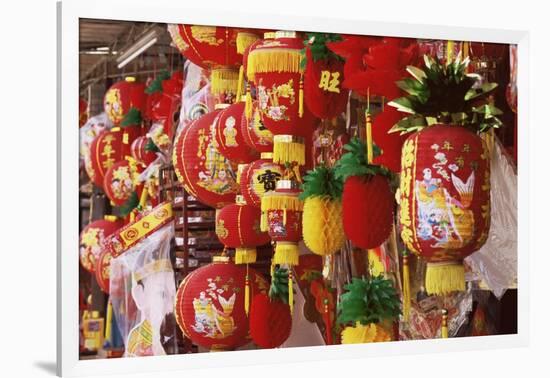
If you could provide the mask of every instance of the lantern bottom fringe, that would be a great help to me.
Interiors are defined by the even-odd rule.
[[[363,343],[378,342],[391,341],[391,336],[380,326],[376,324],[372,323],[363,326],[360,322],[356,322],[356,325],[352,327],[350,326],[344,328],[341,334],[341,338],[342,344],[352,344]]]
[[[279,140],[276,138],[274,138],[273,155],[273,162],[279,164],[292,163],[296,163],[299,165],[305,165],[305,144],[298,142],[291,142]]]
[[[257,258],[257,253],[256,248],[236,248],[235,253],[235,264],[247,264],[256,262]]]
[[[281,265],[285,264],[288,265],[295,266],[299,264],[299,249],[297,243],[287,242],[277,242],[275,249],[275,253],[273,259],[273,263]]]
[[[430,295],[434,294],[438,295],[447,294],[456,291],[465,291],[465,280],[464,265],[460,262],[451,262],[449,263],[427,263],[425,286],[426,292]]]
[[[213,68],[211,76],[211,94],[217,95],[227,93],[236,93],[238,89],[239,72],[235,70],[228,68]]]
[[[294,73],[298,73],[302,72],[301,67],[302,54],[300,50],[296,49],[287,49],[282,48],[278,49],[265,49],[255,50],[250,53],[248,57],[247,68],[247,77],[254,82],[254,77],[255,73],[283,72]]]
[[[237,53],[242,55],[248,47],[259,39],[259,36],[253,33],[243,32],[239,32],[236,37],[236,47]]]
[[[261,208],[262,212],[266,212],[269,210],[277,210],[298,211],[302,211],[304,202],[300,200],[297,195],[281,195],[281,193],[277,193],[277,195],[264,195],[261,200]]]

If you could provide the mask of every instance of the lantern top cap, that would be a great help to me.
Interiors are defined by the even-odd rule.
[[[273,159],[273,152],[263,152],[260,154],[260,158],[263,159]]]
[[[131,83],[136,82],[136,78],[132,76],[127,76],[126,78],[125,76],[125,81]]]
[[[230,105],[231,104],[219,103],[221,104],[216,104],[215,106],[215,110],[224,109],[228,108]]]
[[[247,203],[243,195],[237,195],[235,201],[236,204],[239,205],[246,205]]]
[[[264,35],[264,39],[274,39],[275,37],[275,32],[265,32]]]
[[[228,263],[230,261],[230,257],[228,256],[214,256],[212,259],[213,262],[218,262]]]
[[[115,222],[117,219],[118,218],[114,215],[105,215],[104,218],[104,220],[112,222]]]
[[[275,39],[280,38],[296,38],[297,34],[295,31],[277,31],[274,33],[274,37]]]

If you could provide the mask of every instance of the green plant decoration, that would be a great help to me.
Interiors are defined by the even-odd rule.
[[[133,210],[139,206],[139,199],[136,191],[134,191],[126,201],[124,204],[119,207],[119,213],[121,217],[125,217],[130,214]]]
[[[390,170],[383,166],[373,164],[369,164],[367,160],[366,145],[363,141],[358,138],[352,138],[349,143],[344,146],[344,150],[347,151],[335,164],[335,177],[343,182],[349,177],[354,176],[373,175],[382,174],[393,180],[393,175]],[[373,157],[376,157],[380,155],[381,151],[377,146],[373,144]]]
[[[384,320],[392,320],[398,318],[401,312],[400,307],[400,300],[391,280],[383,278],[383,275],[369,278],[352,278],[352,282],[344,286],[347,292],[342,295],[338,308],[338,323],[343,324],[356,324],[357,321],[363,325],[373,323],[378,323]]]
[[[271,284],[269,292],[269,296],[272,300],[277,299],[288,305],[288,296],[289,292],[288,281],[288,270],[283,268],[275,268],[272,278]]]
[[[170,76],[169,72],[164,70],[160,72],[145,90],[146,95],[147,94],[152,94],[156,92],[162,92],[162,81],[166,80],[170,78]]]
[[[160,152],[160,150],[157,146],[153,141],[152,138],[148,138],[148,139],[147,143],[145,147],[145,151],[150,152]]]
[[[136,108],[135,107],[131,107],[121,122],[120,126],[125,127],[139,125],[141,124],[142,120],[141,112]]]
[[[330,168],[323,166],[319,166],[314,169],[307,172],[307,174],[303,177],[302,192],[299,197],[302,201],[309,197],[318,196],[327,196],[335,200],[341,198],[343,189],[343,182],[341,178],[336,176],[334,168]]]
[[[327,48],[326,43],[342,41],[342,38],[340,34],[326,33],[307,33],[304,42],[304,46],[309,47],[311,51],[313,60],[315,62],[319,60],[326,60],[332,58],[339,60],[343,60],[344,59]],[[305,47],[302,51],[301,69],[305,69],[307,62]]]
[[[395,83],[408,94],[387,104],[394,107],[399,111],[410,114],[398,122],[390,131],[405,133],[418,131],[428,126],[439,123],[453,124],[462,126],[478,132],[484,132],[491,128],[497,128],[502,124],[497,116],[502,114],[502,111],[493,105],[488,103],[488,95],[499,85],[495,83],[486,83],[478,85],[480,76],[473,73],[467,73],[467,68],[470,62],[468,57],[461,61],[460,57],[449,63],[443,63],[425,54],[423,69],[413,66],[408,66],[407,71],[412,77],[401,80]]]

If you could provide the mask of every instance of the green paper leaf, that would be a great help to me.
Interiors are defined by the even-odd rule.
[[[141,112],[136,108],[135,107],[131,107],[121,122],[121,127],[137,126],[141,124],[142,123],[142,119]]]

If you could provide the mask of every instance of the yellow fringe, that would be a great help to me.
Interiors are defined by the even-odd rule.
[[[451,262],[449,263],[428,263],[427,266],[425,287],[428,294],[430,295],[434,294],[439,295],[447,294],[456,291],[465,291],[465,276],[463,262]]]
[[[254,81],[254,75],[257,73],[277,72],[302,73],[301,64],[300,64],[302,57],[300,50],[283,48],[272,48],[268,49],[255,49],[250,52],[247,63],[247,76],[249,79]]]
[[[289,142],[278,140],[274,137],[273,158],[273,162],[279,164],[292,163],[296,163],[299,165],[305,165],[305,146],[303,143],[295,142]]]
[[[284,264],[293,266],[298,265],[299,261],[299,249],[297,244],[292,242],[277,242],[275,249],[275,253],[273,259],[273,263],[277,265],[282,265]]]
[[[257,253],[256,248],[236,248],[235,253],[235,264],[247,264],[256,262],[257,258]]]
[[[241,102],[242,100],[243,91],[244,79],[244,68],[242,64],[239,68],[238,79],[237,89],[236,102]]]
[[[252,118],[252,111],[253,107],[251,94],[250,89],[250,85],[247,85],[246,91],[245,104],[245,111],[246,119],[249,120]]]
[[[303,230],[303,239],[305,244],[313,253],[323,256],[332,254],[339,250],[344,245],[345,239],[342,220],[342,205],[340,201],[336,201],[327,196],[314,196],[308,198],[304,201],[302,222]]]
[[[448,338],[448,327],[447,325],[443,325],[441,328],[441,338]]]
[[[261,208],[262,212],[267,212],[267,210],[283,210],[285,209],[293,211],[303,211],[304,202],[299,199],[297,195],[277,193],[275,194],[266,194],[262,197],[261,202]]]
[[[290,310],[291,315],[293,314],[293,310],[294,306],[293,307],[294,302],[293,297],[293,281],[292,268],[289,267],[288,272],[288,302]]]
[[[265,232],[268,230],[267,221],[267,212],[262,210],[261,214],[260,223],[260,231]]]
[[[363,325],[357,321],[354,327],[349,326],[344,329],[341,334],[341,340],[342,344],[354,344],[361,343],[380,342],[391,341],[391,337],[389,333],[382,327],[374,323]]]
[[[403,259],[403,313],[404,321],[408,323],[410,312],[411,303],[410,284],[410,272],[409,267],[408,256],[404,256]]]
[[[238,32],[237,36],[236,37],[236,49],[237,53],[242,55],[245,51],[250,45],[258,40],[259,40],[259,36],[253,33],[243,32]]]
[[[301,76],[299,84],[299,108],[298,112],[299,118],[302,118],[304,111],[304,96],[303,83],[303,79]]]
[[[239,73],[235,70],[228,68],[213,68],[211,75],[211,94],[217,95],[227,93],[237,93],[239,76]]]
[[[249,312],[250,300],[250,284],[248,270],[248,266],[247,264],[247,269],[245,281],[245,300],[244,307],[246,315],[248,316]]]

